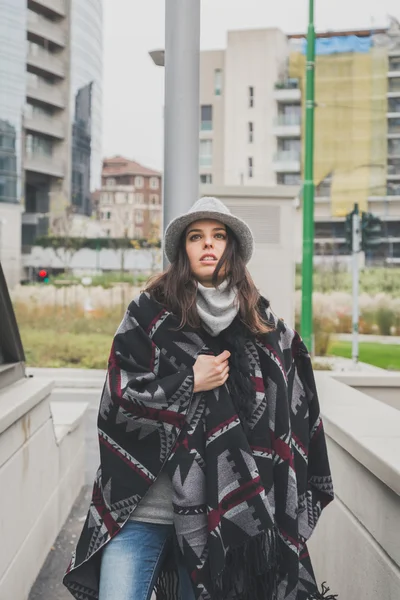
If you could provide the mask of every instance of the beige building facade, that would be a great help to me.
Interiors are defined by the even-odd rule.
[[[146,239],[160,239],[162,218],[162,178],[159,172],[148,168],[128,159],[119,156],[103,160],[102,183],[102,188],[97,194],[98,200],[97,213],[103,229],[107,236],[113,238]]]

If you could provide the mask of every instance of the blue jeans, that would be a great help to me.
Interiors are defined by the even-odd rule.
[[[121,530],[103,549],[101,562],[99,600],[150,600],[157,579],[167,552],[173,552],[173,526],[132,521],[128,521]],[[194,594],[189,575],[183,563],[179,560],[179,572],[181,592],[181,600],[194,600]]]

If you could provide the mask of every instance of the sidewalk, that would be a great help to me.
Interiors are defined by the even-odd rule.
[[[81,492],[64,526],[56,540],[29,595],[28,600],[72,600],[71,594],[62,583],[62,579],[69,562],[76,542],[82,528],[91,497],[91,485],[86,485]]]

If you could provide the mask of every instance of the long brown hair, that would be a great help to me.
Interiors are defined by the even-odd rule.
[[[192,273],[189,260],[185,246],[185,232],[180,239],[176,261],[171,264],[167,270],[150,280],[144,291],[150,294],[154,299],[180,318],[180,328],[184,327],[186,324],[193,328],[200,328],[201,322],[197,310],[196,304],[197,282]],[[259,307],[261,297],[248,271],[239,251],[239,243],[237,238],[230,228],[226,227],[227,233],[227,244],[224,252],[216,267],[213,275],[212,284],[217,287],[220,272],[224,267],[228,283],[228,291],[237,286],[238,293],[239,311],[239,318],[253,334],[260,335],[271,331],[271,326],[262,318]]]

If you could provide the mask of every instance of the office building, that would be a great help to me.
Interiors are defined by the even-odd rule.
[[[10,213],[22,215],[22,248],[28,250],[38,236],[47,234],[70,205],[77,214],[91,214],[90,192],[100,185],[101,169],[102,52],[102,1],[78,0],[4,0],[0,5],[0,77],[2,84],[0,98],[0,217],[11,222]],[[21,228],[13,217],[13,255],[19,254]],[[13,268],[13,283],[19,278],[20,266],[17,258],[18,267]],[[6,249],[0,241],[0,256],[6,261]],[[6,263],[4,269],[7,277],[8,268]],[[2,217],[4,210],[9,214]]]

